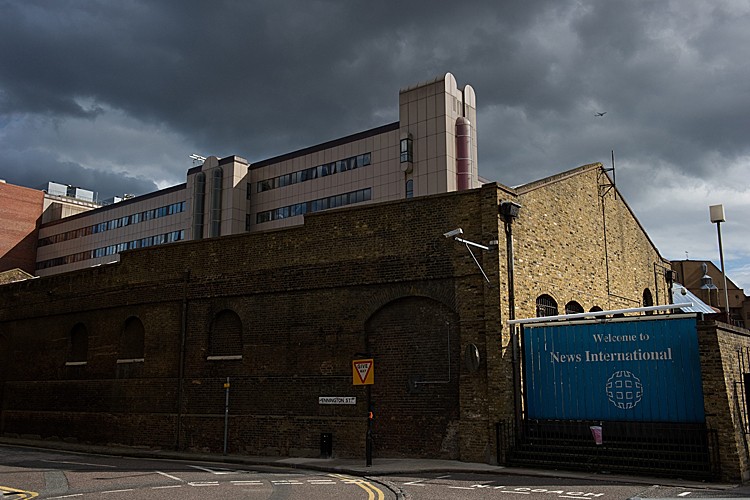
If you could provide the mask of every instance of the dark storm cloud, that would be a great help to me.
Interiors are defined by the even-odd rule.
[[[141,194],[154,191],[158,188],[152,180],[135,178],[117,173],[98,170],[85,169],[74,162],[63,162],[45,153],[37,154],[31,156],[18,156],[6,153],[0,154],[2,163],[18,166],[13,169],[4,169],[0,178],[12,184],[29,187],[41,190],[46,190],[49,181],[80,187],[95,191],[97,200],[104,200],[113,196],[120,196],[126,193],[134,193]]]
[[[558,0],[450,2],[418,0],[407,2],[281,0],[274,3],[190,0],[177,2],[0,0],[0,177],[12,178],[37,155],[43,160],[23,175],[30,185],[89,174],[84,186],[113,194],[144,192],[184,181],[190,153],[245,156],[252,162],[398,120],[397,90],[452,71],[461,86],[471,84],[478,96],[479,172],[486,178],[514,186],[597,160],[607,164],[614,148],[618,159],[617,184],[661,247],[661,233],[681,257],[683,248],[695,245],[707,253],[709,241],[690,242],[691,231],[675,227],[687,220],[659,219],[659,214],[680,217],[673,207],[690,193],[697,205],[731,199],[738,219],[750,219],[746,172],[750,155],[750,61],[744,52],[750,44],[750,1],[699,0],[567,1]]]
[[[528,7],[518,9],[487,7],[468,9],[428,2],[411,2],[400,5],[362,2],[297,2],[277,2],[262,9],[253,3],[219,2],[184,2],[166,5],[132,2],[71,3],[10,3],[0,26],[12,44],[1,51],[0,80],[3,90],[2,111],[21,113],[33,112],[79,116],[87,114],[78,104],[79,98],[91,98],[143,119],[166,123],[208,148],[249,150],[248,155],[269,155],[384,123],[372,116],[375,108],[390,108],[389,120],[397,120],[395,98],[397,89],[451,70],[459,72],[475,51],[514,54],[519,48],[511,33],[525,26],[534,15]]]
[[[689,35],[679,32],[679,6],[664,2],[593,2],[586,4],[559,2],[489,2],[458,6],[445,2],[335,2],[283,1],[267,6],[256,3],[187,1],[178,3],[123,2],[5,2],[0,27],[7,41],[0,53],[0,80],[3,112],[82,116],[96,112],[79,106],[80,98],[91,98],[144,120],[167,124],[205,148],[263,157],[381,124],[384,118],[396,120],[395,92],[399,88],[450,71],[477,89],[481,120],[493,120],[485,111],[495,106],[520,108],[531,122],[576,127],[595,110],[585,106],[597,104],[610,110],[608,120],[641,120],[629,134],[652,136],[651,128],[673,130],[696,148],[716,148],[733,155],[745,149],[740,122],[747,119],[736,104],[736,92],[749,96],[742,83],[748,64],[722,51],[733,35],[711,24]],[[695,154],[661,141],[652,145],[681,163]],[[707,12],[718,24],[740,25],[729,13],[716,8]],[[508,166],[500,151],[482,157]],[[681,51],[690,52],[691,61],[680,63]],[[706,73],[694,72],[695,64],[706,68]]]

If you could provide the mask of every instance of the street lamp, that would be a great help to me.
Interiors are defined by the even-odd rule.
[[[717,227],[718,241],[720,256],[721,270],[724,284],[725,306],[725,310],[727,317],[727,322],[730,322],[729,310],[727,280],[725,270],[724,261],[724,257],[721,234],[721,223],[726,221],[725,216],[724,208],[722,204],[717,205],[713,205],[709,207],[710,213],[710,218],[712,223],[716,223]]]

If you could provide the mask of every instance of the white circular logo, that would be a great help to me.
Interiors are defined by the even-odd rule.
[[[613,405],[619,409],[632,409],[641,401],[643,393],[643,387],[641,381],[632,372],[625,370],[613,372],[606,384],[606,391],[608,399]]]

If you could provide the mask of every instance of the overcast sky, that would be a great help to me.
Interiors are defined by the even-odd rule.
[[[225,156],[235,154],[257,161],[398,120],[398,90],[452,71],[460,86],[471,84],[477,95],[480,175],[511,187],[596,161],[610,165],[610,150],[615,150],[618,187],[664,257],[718,260],[716,228],[709,220],[708,205],[723,203],[728,221],[721,225],[729,278],[750,291],[750,0],[638,0],[408,1],[310,0],[262,2],[221,0],[137,1],[0,0],[0,177],[14,184],[40,188],[50,180],[95,190],[101,199],[125,193],[141,194],[184,182],[190,154]]]

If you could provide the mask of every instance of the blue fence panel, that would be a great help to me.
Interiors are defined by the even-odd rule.
[[[527,417],[533,419],[552,419],[671,422],[705,422],[696,321],[694,317],[682,318],[544,325],[526,325],[523,332],[525,389]]]

